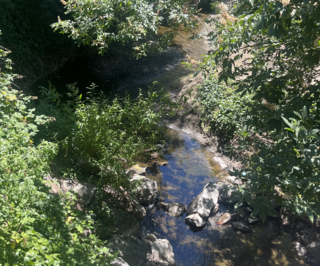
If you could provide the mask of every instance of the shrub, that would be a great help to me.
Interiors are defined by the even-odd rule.
[[[240,133],[250,118],[248,110],[248,104],[251,100],[252,94],[247,94],[243,96],[239,93],[236,92],[236,86],[220,84],[217,79],[213,78],[211,79],[206,79],[204,83],[199,86],[198,91],[197,99],[200,109],[202,125],[205,129],[218,133],[223,133],[231,137],[238,133]]]
[[[170,102],[169,96],[163,93],[149,92],[145,98],[141,93],[136,99],[132,99],[128,96],[123,99],[116,98],[111,101],[105,98],[104,95],[94,95],[95,88],[94,84],[89,90],[89,96],[84,99],[78,94],[78,90],[72,85],[68,87],[71,92],[67,101],[63,101],[56,92],[54,88],[48,90],[44,90],[46,96],[41,100],[38,106],[38,110],[55,116],[54,121],[46,126],[46,137],[53,139],[60,143],[61,152],[65,162],[77,172],[79,176],[90,179],[101,187],[109,184],[115,188],[131,186],[125,172],[124,164],[130,165],[135,155],[159,142],[161,137],[158,133],[158,127],[161,123],[161,119],[165,116],[173,114],[172,109],[176,105]]]
[[[11,74],[11,61],[6,58],[7,52],[1,48],[0,53],[1,70],[0,75],[0,149],[1,153],[0,168],[0,265],[104,265],[113,258],[112,254],[107,255],[108,250],[100,240],[93,234],[86,236],[83,231],[90,230],[94,233],[93,222],[90,216],[76,211],[74,207],[75,201],[73,196],[69,193],[62,198],[52,195],[43,180],[44,176],[48,175],[50,171],[50,162],[58,152],[58,145],[52,142],[42,141],[37,145],[34,144],[34,137],[38,131],[37,125],[48,123],[49,118],[45,116],[36,116],[33,109],[28,108],[28,103],[33,99],[19,92],[11,87],[15,75]]]
[[[219,81],[226,81],[231,80],[238,87],[237,91],[244,95],[248,92],[252,93],[252,99],[249,110],[251,119],[247,122],[253,134],[265,139],[257,144],[257,155],[243,163],[248,166],[246,173],[247,184],[241,190],[240,206],[244,199],[254,207],[253,215],[259,214],[263,221],[267,218],[267,214],[272,215],[272,207],[279,204],[298,214],[306,213],[311,220],[316,216],[320,216],[319,201],[319,131],[319,100],[320,88],[318,83],[320,50],[319,39],[320,6],[318,2],[298,0],[287,1],[257,0],[240,1],[236,9],[237,18],[229,15],[226,9],[222,9],[222,19],[216,22],[216,30],[209,36],[215,46],[210,55],[206,58],[204,67],[221,66]],[[293,113],[297,116],[292,119]]]

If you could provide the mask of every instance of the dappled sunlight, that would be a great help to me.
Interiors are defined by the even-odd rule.
[[[154,209],[147,213],[147,218],[140,224],[159,238],[169,239],[175,253],[176,265],[186,266],[200,265],[209,266],[216,265],[220,266],[281,265],[304,265],[300,260],[296,259],[290,237],[279,231],[272,221],[267,221],[265,225],[260,224],[256,225],[254,233],[244,234],[233,230],[230,224],[223,226],[215,226],[208,224],[201,230],[194,233],[184,221],[185,215],[178,217],[171,217],[165,211]],[[208,182],[215,182],[220,179],[214,176],[220,176],[219,169],[211,161],[213,155],[201,146],[187,134],[179,131],[169,130],[166,136],[169,146],[164,154],[169,165],[158,167],[162,172],[148,171],[148,177],[157,181],[161,199],[168,203],[179,203],[187,205],[200,193]],[[220,212],[232,211],[230,207],[221,206]]]

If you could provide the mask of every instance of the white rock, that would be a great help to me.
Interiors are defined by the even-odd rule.
[[[202,217],[197,213],[193,213],[195,214],[188,215],[185,219],[185,223],[189,225],[190,226],[198,227],[199,228],[203,227],[206,223],[206,221],[202,219]]]
[[[208,218],[210,214],[212,208],[218,203],[219,193],[217,184],[213,183],[208,183],[204,188],[202,192],[189,204],[187,212],[187,216],[194,213],[198,213],[202,218]]]
[[[213,160],[220,166],[221,170],[225,170],[228,166],[227,165],[221,157],[213,157]]]
[[[168,204],[168,212],[170,216],[175,217],[181,216],[185,211],[185,206],[183,204],[177,203],[172,203]]]
[[[151,254],[148,256],[150,261],[158,262],[163,264],[166,265],[175,265],[175,260],[172,246],[171,245],[168,240],[164,239],[158,239],[158,240],[151,244]]]

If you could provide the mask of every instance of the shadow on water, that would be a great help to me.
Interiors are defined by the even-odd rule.
[[[168,239],[172,246],[175,254],[176,265],[183,266],[208,266],[217,265],[226,266],[287,265],[305,265],[295,257],[293,247],[290,236],[281,231],[275,220],[269,220],[264,224],[258,222],[254,227],[254,233],[244,234],[233,230],[231,225],[220,226],[207,224],[202,231],[194,232],[184,222],[185,214],[180,217],[172,217],[167,213],[150,206],[147,210],[147,217],[141,224],[143,230],[146,230],[160,238]],[[160,195],[163,201],[169,203],[179,203],[187,205],[200,193],[206,183],[218,181],[210,164],[210,154],[185,132],[169,130],[166,138],[169,145],[164,155],[169,164],[165,166],[147,168],[147,176],[157,181]],[[231,207],[221,205],[220,212],[232,212]]]
[[[38,91],[37,87],[40,85],[47,87],[49,80],[59,93],[66,92],[66,84],[76,83],[81,93],[85,96],[88,87],[93,83],[97,85],[97,90],[103,92],[108,98],[112,98],[116,95],[122,97],[129,93],[131,97],[137,97],[141,88],[143,92],[147,92],[153,81],[159,81],[168,92],[177,86],[181,78],[194,72],[192,69],[188,69],[182,66],[181,63],[191,58],[197,61],[201,61],[202,55],[206,53],[206,49],[203,40],[191,40],[193,33],[179,29],[177,35],[174,39],[171,47],[160,53],[150,52],[147,57],[144,57],[138,60],[134,58],[131,47],[123,47],[118,45],[103,56],[96,54],[97,52],[86,47],[77,49],[77,56],[69,60],[59,73],[42,82],[39,82],[33,86],[32,91],[38,96]],[[198,31],[202,30],[203,21],[209,15],[201,14],[201,23]],[[164,27],[159,28],[160,34],[167,29]]]

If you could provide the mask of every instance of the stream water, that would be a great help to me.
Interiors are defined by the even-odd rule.
[[[177,266],[223,266],[234,265],[238,266],[275,265],[305,265],[295,257],[290,235],[281,231],[276,219],[268,219],[264,224],[260,221],[255,224],[253,233],[245,234],[235,231],[230,224],[222,226],[207,224],[205,228],[198,232],[194,232],[184,223],[185,214],[180,217],[172,217],[167,213],[150,206],[147,210],[147,216],[141,224],[142,230],[149,232],[160,238],[168,239],[173,247]],[[165,166],[147,168],[147,177],[157,181],[161,199],[167,203],[179,203],[187,205],[201,192],[206,183],[218,181],[216,169],[211,160],[213,155],[188,134],[181,131],[169,130],[166,136],[168,147],[164,155],[169,164]],[[232,207],[220,205],[220,214],[227,212],[233,212]],[[149,166],[153,163],[148,164],[141,162],[142,166]]]

